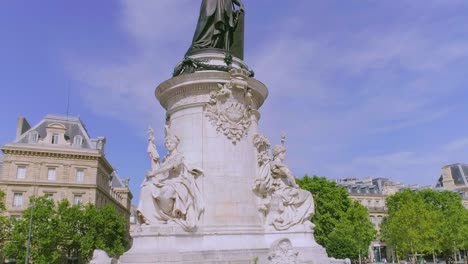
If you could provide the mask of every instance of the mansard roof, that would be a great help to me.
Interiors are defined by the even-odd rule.
[[[80,136],[82,139],[82,143],[78,148],[85,149],[90,149],[97,150],[97,143],[99,139],[95,139],[91,138],[84,124],[79,117],[57,115],[49,114],[37,124],[29,129],[23,133],[12,143],[15,144],[36,144],[29,141],[31,140],[30,133],[38,133],[38,139],[40,140],[46,138],[47,134],[47,129],[59,129],[64,131],[65,140],[71,144],[68,145],[72,146],[73,141],[76,136]]]

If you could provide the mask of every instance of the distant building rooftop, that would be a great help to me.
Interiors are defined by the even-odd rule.
[[[49,114],[34,126],[32,128],[24,117],[18,118],[17,133],[16,139],[9,145],[24,144],[37,145],[55,147],[63,147],[70,146],[76,149],[89,150],[96,150],[103,152],[105,141],[105,137],[91,138],[84,124],[79,117]]]

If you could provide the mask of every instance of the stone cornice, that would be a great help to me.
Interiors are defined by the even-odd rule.
[[[93,184],[79,183],[81,184],[56,181],[57,182],[43,181],[19,180],[15,180],[1,179],[0,181],[2,185],[6,186],[8,185],[12,186],[33,187],[31,186],[40,187],[44,187],[59,188],[64,187],[68,188],[87,189],[95,189],[97,188],[95,184]]]
[[[78,153],[58,151],[44,150],[39,150],[19,148],[14,148],[5,146],[5,147],[0,148],[4,154],[17,155],[25,156],[48,157],[58,158],[65,159],[71,159],[92,160],[97,160],[103,156],[101,154],[85,153]]]
[[[103,166],[112,173],[114,170],[112,166],[109,162],[105,157],[106,156],[96,151],[90,151],[62,149],[56,148],[58,149],[47,148],[29,147],[29,145],[25,145],[7,144],[7,145],[0,147],[4,154],[26,156],[43,157],[63,159],[88,160],[100,161]]]
[[[82,154],[91,154],[100,155],[101,153],[99,150],[87,148],[83,148],[66,145],[51,144],[31,143],[9,143],[3,146],[0,146],[0,148],[17,149],[24,149],[36,151],[62,152]]]
[[[212,91],[218,90],[218,83],[226,83],[230,81],[233,76],[235,80],[238,73],[237,72],[231,73],[212,71],[214,72],[207,71],[209,72],[199,72],[192,74],[186,74],[175,77],[165,81],[158,86],[155,91],[155,96],[167,111],[169,107],[168,103],[170,98],[180,95],[193,95],[208,94]],[[257,108],[261,106],[268,95],[268,90],[264,84],[257,80],[251,77],[244,79],[250,89]]]

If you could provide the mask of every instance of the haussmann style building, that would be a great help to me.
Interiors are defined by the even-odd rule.
[[[3,162],[0,166],[0,187],[6,194],[6,214],[14,218],[21,217],[21,213],[29,206],[29,197],[34,196],[41,196],[45,195],[56,201],[67,199],[73,204],[84,204],[91,203],[99,207],[109,204],[113,205],[122,216],[129,220],[132,195],[128,187],[128,180],[122,180],[116,172],[105,156],[105,146],[106,142],[105,137],[91,138],[85,126],[80,118],[67,116],[48,115],[32,128],[24,117],[18,118],[16,138],[13,142],[6,144],[0,148],[3,153]]]

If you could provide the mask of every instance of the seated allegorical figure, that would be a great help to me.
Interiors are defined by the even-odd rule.
[[[283,144],[274,147],[272,152],[274,157],[271,160],[269,156],[270,144],[264,136],[258,135],[254,137],[254,144],[258,150],[259,174],[255,182],[254,191],[260,196],[259,206],[259,210],[265,214],[266,223],[273,226],[275,229],[280,231],[287,230],[294,226],[301,225],[306,225],[313,229],[314,225],[309,221],[314,212],[314,201],[311,193],[302,189],[296,184],[294,176],[288,167],[283,163],[286,155],[286,149],[284,145],[284,137],[282,140]]]
[[[293,226],[300,224],[311,224],[310,219],[314,212],[314,201],[311,193],[302,189],[296,184],[294,176],[288,167],[283,163],[286,155],[286,148],[282,145],[278,145],[273,148],[273,159],[270,164],[271,168],[271,175],[273,179],[272,187],[273,191],[272,196],[272,201],[278,213],[272,223],[277,230],[286,230]]]
[[[163,225],[172,222],[179,224],[185,231],[195,231],[200,217],[204,210],[204,206],[200,189],[197,183],[197,178],[204,173],[199,169],[195,169],[186,164],[183,154],[178,151],[177,148],[180,141],[178,137],[172,134],[166,125],[166,131],[165,146],[168,152],[160,165],[159,162],[155,147],[148,147],[148,151],[152,162],[152,170],[147,173],[144,183],[142,184],[139,203],[137,210],[137,216],[140,224],[153,225]],[[154,139],[149,141],[149,144],[154,144]],[[153,136],[150,130],[150,139]]]

